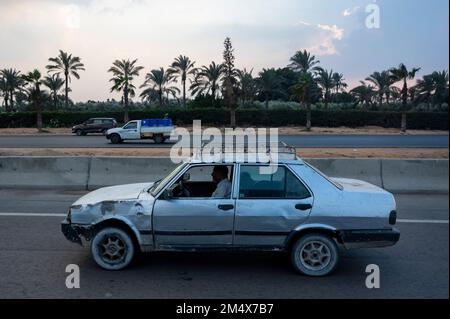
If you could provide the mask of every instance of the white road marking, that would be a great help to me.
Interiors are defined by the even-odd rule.
[[[398,219],[397,222],[400,223],[415,223],[432,224],[449,224],[449,220],[424,220],[406,219]]]
[[[55,214],[49,213],[23,213],[5,212],[0,212],[0,217],[3,216],[3,217],[14,216],[36,217],[65,217],[68,215],[66,214],[61,214],[53,213]]]

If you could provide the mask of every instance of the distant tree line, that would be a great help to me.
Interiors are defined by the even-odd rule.
[[[61,50],[57,56],[48,59],[47,74],[43,75],[37,69],[24,74],[15,69],[0,69],[0,95],[4,112],[13,112],[31,110],[36,112],[36,122],[39,130],[42,126],[42,110],[71,110],[89,107],[102,109],[112,105],[123,108],[125,122],[129,120],[129,108],[137,106],[146,108],[151,105],[159,107],[206,107],[225,108],[229,110],[231,127],[236,125],[236,109],[251,108],[262,104],[267,111],[273,101],[290,102],[298,102],[306,112],[305,127],[311,129],[311,111],[319,105],[326,111],[337,106],[350,106],[368,111],[393,109],[399,105],[396,110],[402,113],[401,130],[407,130],[406,117],[408,110],[425,105],[429,111],[436,109],[441,110],[442,105],[448,112],[449,86],[449,74],[447,70],[433,72],[416,80],[416,84],[411,87],[407,86],[421,68],[408,68],[403,64],[386,70],[374,72],[349,91],[343,74],[322,68],[318,59],[305,50],[296,52],[290,59],[290,64],[283,68],[265,68],[254,77],[252,69],[236,69],[235,64],[235,56],[230,37],[224,40],[223,62],[219,63],[213,61],[208,65],[196,67],[196,62],[183,55],[176,57],[170,66],[151,70],[145,74],[145,79],[137,91],[135,79],[145,67],[138,65],[137,59],[119,59],[114,61],[108,71],[111,75],[111,92],[116,91],[121,93],[120,101],[111,100],[100,102],[73,103],[69,98],[70,84],[73,79],[80,79],[80,71],[84,71],[85,67],[80,58]]]

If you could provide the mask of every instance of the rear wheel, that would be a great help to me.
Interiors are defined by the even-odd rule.
[[[117,134],[112,134],[110,138],[112,143],[115,144],[121,143],[122,141],[121,137]]]
[[[307,234],[299,239],[292,248],[291,255],[291,260],[295,269],[302,274],[310,276],[326,276],[334,271],[338,263],[339,257],[337,245],[331,237],[323,234]]]
[[[130,235],[122,229],[115,227],[109,227],[99,230],[92,240],[91,245],[91,253],[94,260],[101,268],[108,270],[120,270],[128,266],[132,261],[135,255],[135,249],[133,241]]]
[[[154,141],[156,144],[160,144],[164,143],[165,139],[163,135],[162,134],[158,134],[153,137]]]

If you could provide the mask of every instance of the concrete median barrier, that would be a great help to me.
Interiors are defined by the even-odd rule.
[[[381,176],[381,159],[342,159],[326,158],[324,159],[306,159],[307,162],[314,166],[327,175],[331,177],[337,177],[357,179],[363,180],[383,188],[383,182]]]
[[[0,187],[7,188],[54,188],[77,189],[84,189],[87,184],[90,157],[0,157]]]
[[[0,157],[0,188],[47,188],[86,189],[90,190],[105,186],[122,184],[154,181],[164,177],[176,166],[169,158],[157,157]],[[350,178],[364,180],[395,193],[448,193],[449,187],[448,160],[408,159],[340,159],[307,159],[306,161],[313,165],[329,176]]]
[[[173,170],[176,166],[169,158],[160,158],[154,157],[150,158],[138,157],[93,157],[91,163],[88,184],[88,189],[93,189],[105,186],[109,186],[113,185],[154,181],[163,178]]]
[[[448,160],[432,159],[410,160],[394,159],[382,159],[382,177],[385,189],[397,193],[410,193],[414,192],[421,193],[449,193],[449,164]]]

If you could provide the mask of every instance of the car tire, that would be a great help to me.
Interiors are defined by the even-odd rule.
[[[110,138],[111,142],[114,144],[118,144],[122,142],[122,141],[121,137],[117,134],[112,134]]]
[[[126,268],[134,260],[136,249],[133,240],[128,233],[120,228],[114,227],[107,227],[102,229],[101,229],[96,233],[91,242],[91,255],[97,265],[106,270],[120,270]]]
[[[333,238],[323,234],[315,233],[317,234],[308,234],[301,237],[294,245],[291,251],[291,260],[294,267],[298,272],[305,275],[317,277],[329,275],[336,269],[339,259],[339,254],[337,245]]]
[[[78,136],[82,136],[83,135],[83,131],[79,129],[78,128],[75,132],[76,135]]]
[[[153,137],[155,143],[158,144],[163,144],[165,140],[164,136],[160,134],[158,134]]]

